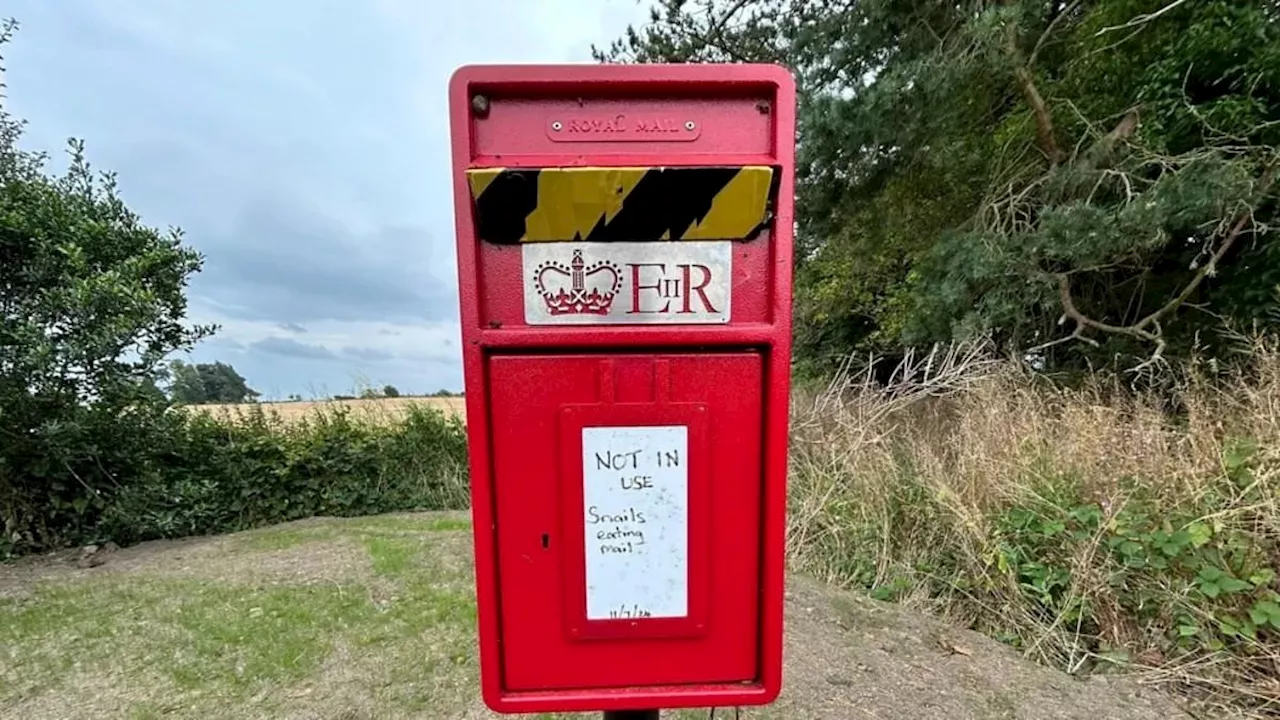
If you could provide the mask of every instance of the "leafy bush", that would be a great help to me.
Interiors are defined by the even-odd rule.
[[[157,385],[165,355],[187,349],[214,329],[186,324],[185,286],[202,265],[201,255],[183,244],[179,230],[163,232],[145,225],[119,198],[114,177],[92,169],[80,141],[69,142],[69,166],[60,174],[47,172],[48,156],[19,147],[25,123],[8,112],[6,100],[0,96],[0,555],[15,548],[45,548],[90,533],[113,494],[149,471],[147,459],[154,447],[164,444],[172,421]],[[18,25],[12,20],[0,24],[0,47],[9,42]]]
[[[150,539],[232,531],[318,515],[353,516],[395,511],[463,508],[467,505],[465,433],[459,419],[429,408],[413,406],[402,419],[387,423],[355,416],[339,406],[288,424],[259,406],[229,418],[194,412],[176,427],[171,446],[157,456],[148,473],[116,494],[106,507],[95,538],[127,543]]]
[[[429,407],[411,406],[398,418],[369,418],[335,406],[294,422],[283,422],[272,412],[257,406],[229,417],[194,411],[169,412],[151,419],[159,430],[144,443],[131,437],[127,429],[110,436],[108,424],[93,428],[103,445],[89,448],[83,438],[75,445],[68,434],[57,447],[86,453],[84,461],[115,482],[108,488],[93,491],[67,482],[55,457],[48,459],[50,489],[68,495],[67,502],[49,506],[37,525],[0,540],[0,557],[70,545],[113,540],[121,545],[151,539],[226,532],[318,515],[351,516],[397,511],[465,508],[468,503],[465,432],[460,420]]]

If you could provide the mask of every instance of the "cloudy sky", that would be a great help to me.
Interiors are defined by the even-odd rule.
[[[475,63],[590,62],[590,44],[605,45],[647,14],[647,0],[10,0],[0,12],[21,22],[17,37],[4,49],[9,110],[30,123],[25,146],[60,153],[68,137],[84,138],[91,163],[117,172],[125,201],[153,227],[179,226],[207,261],[189,290],[193,321],[222,325],[219,335],[196,348],[194,360],[231,362],[265,397],[320,396],[390,383],[407,393],[462,389],[446,102],[447,79],[459,65]]]

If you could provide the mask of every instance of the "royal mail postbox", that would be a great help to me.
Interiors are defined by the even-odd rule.
[[[767,704],[781,686],[793,211],[794,84],[779,67],[751,65],[574,66],[471,66],[457,71],[450,87],[457,249],[474,526],[481,678],[484,701],[500,712],[586,711]]]

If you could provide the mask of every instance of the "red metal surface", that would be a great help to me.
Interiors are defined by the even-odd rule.
[[[456,226],[475,544],[477,601],[482,693],[488,706],[503,712],[578,711],[764,704],[777,697],[781,676],[791,309],[794,86],[782,68],[747,65],[576,66],[475,66],[458,70],[450,85]],[[529,327],[522,322],[519,248],[482,245],[475,238],[470,194],[464,174],[469,167],[772,164],[782,169],[774,230],[734,250],[733,319],[725,326],[623,326]],[[582,596],[581,514],[573,515],[582,478],[557,476],[560,422],[575,428],[594,419],[561,415],[563,404],[594,405],[585,415],[634,412],[705,405],[707,464],[691,481],[691,620],[669,637],[639,636],[603,628],[604,637],[574,639],[572,628],[594,634],[577,604]],[[581,124],[621,111],[690,118],[699,124],[696,139],[554,142],[546,131],[548,121],[575,108]],[[488,117],[473,118],[470,98],[478,92],[489,98]],[[700,622],[697,596],[706,607]]]
[[[503,582],[502,611],[505,684],[511,690],[712,682],[743,682],[755,679],[758,639],[759,556],[743,549],[759,547],[761,456],[743,449],[760,447],[763,371],[760,353],[497,356],[489,361],[492,415],[505,420],[492,429],[496,478],[518,476],[519,484],[504,487],[496,500],[500,574]],[[690,475],[691,611],[689,621],[654,620],[640,633],[585,622],[582,527],[580,462],[557,462],[581,457],[579,444],[556,448],[558,422],[568,429],[625,420],[622,424],[662,424],[680,417],[688,424],[697,403],[711,419],[689,423],[705,435],[690,442],[690,460],[701,449]],[[625,640],[617,642],[573,642],[603,635]],[[548,617],[563,613],[567,619],[563,627],[548,622]],[[572,406],[568,417],[558,417],[562,405]],[[541,535],[549,535],[549,547],[541,547]],[[718,604],[709,610],[712,587]],[[557,478],[558,466],[571,470]]]
[[[589,142],[589,136],[607,137],[602,131],[573,132],[574,128],[604,126],[595,124],[620,118],[629,129],[646,118],[653,118],[653,125],[682,124],[688,119],[695,119],[696,142],[680,131],[652,133],[663,139],[644,143],[644,147],[627,148],[624,152],[660,153],[669,159],[686,153],[713,154],[739,153],[771,154],[773,145],[771,117],[756,108],[756,100],[750,97],[672,99],[635,97],[630,95],[597,98],[588,111],[579,106],[575,97],[539,98],[532,92],[510,94],[506,101],[495,105],[485,122],[477,126],[475,149],[477,156],[502,157],[504,164],[517,157],[533,155],[616,152],[612,145],[620,139],[609,135],[609,141]],[[575,147],[564,147],[546,132],[547,123],[561,121],[564,139],[579,139]],[[628,140],[637,140],[634,133],[621,133]],[[530,117],[545,118],[542,123],[530,122]]]

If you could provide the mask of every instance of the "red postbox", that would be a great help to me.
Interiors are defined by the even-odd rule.
[[[500,712],[617,710],[768,704],[781,687],[791,295],[795,94],[792,77],[780,67],[756,65],[576,65],[572,66],[469,66],[455,72],[450,89],[458,265],[474,527],[481,679],[485,703]]]

